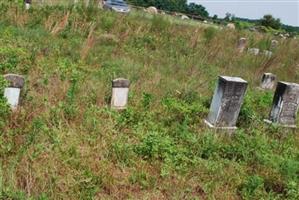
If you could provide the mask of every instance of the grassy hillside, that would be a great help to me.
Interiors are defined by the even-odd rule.
[[[208,27],[176,23],[160,16],[148,17],[139,12],[125,15],[84,8],[47,7],[25,11],[20,8],[0,4],[0,74],[15,73],[26,75],[26,85],[22,94],[22,105],[16,113],[9,112],[2,95],[0,98],[0,188],[0,199],[299,199],[299,136],[277,127],[265,125],[262,120],[267,117],[272,103],[273,93],[256,90],[263,72],[274,72],[280,80],[299,82],[299,40],[282,40],[271,58],[237,53],[236,44],[240,37],[249,37],[249,46],[266,49],[270,47],[271,36],[230,30],[222,30]],[[231,137],[206,128],[203,122],[208,113],[209,106],[218,75],[240,76],[250,83],[238,122],[239,130]],[[111,80],[119,77],[129,78],[132,82],[129,99],[129,108],[121,113],[108,108],[111,94]],[[0,88],[3,93],[4,82],[1,77]]]

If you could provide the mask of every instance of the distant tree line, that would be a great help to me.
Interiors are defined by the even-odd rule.
[[[198,15],[202,17],[207,17],[210,15],[209,14],[205,7],[201,5],[193,3],[188,4],[187,1],[188,0],[128,0],[128,2],[134,5],[139,6],[146,7],[153,6],[157,8],[158,9],[169,11],[184,13],[192,15]]]
[[[205,7],[201,5],[193,3],[188,4],[187,0],[128,0],[126,1],[136,6],[147,7],[153,6],[158,9],[167,11],[178,12],[202,17],[203,18],[209,18],[209,14]],[[229,22],[243,21],[250,22],[256,25],[271,28],[277,30],[283,29],[288,32],[299,32],[299,27],[290,26],[282,24],[279,18],[275,18],[271,15],[264,15],[263,18],[254,20],[250,19],[243,18],[237,17],[233,14],[227,12],[226,15],[223,19],[219,19],[217,15],[215,15],[211,18],[214,22],[219,24]]]
[[[282,24],[279,18],[276,18],[269,14],[265,15],[260,19],[252,19],[237,17],[236,18],[233,14],[227,13],[225,18],[224,19],[225,21],[236,22],[240,21],[247,22],[254,24],[256,26],[262,26],[276,30],[285,30],[286,32],[293,33],[299,33],[299,27]]]
[[[260,20],[260,24],[263,26],[268,27],[270,27],[277,30],[280,29],[282,24],[281,23],[279,18],[275,19],[272,15],[268,14],[269,15],[264,15],[264,17]]]

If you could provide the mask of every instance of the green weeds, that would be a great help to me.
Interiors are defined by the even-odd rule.
[[[11,113],[2,94],[7,83],[0,77],[0,163],[1,199],[193,199],[298,199],[298,171],[299,149],[298,136],[278,127],[265,124],[263,119],[268,117],[274,92],[261,91],[257,89],[262,73],[273,72],[282,80],[298,83],[297,65],[299,61],[298,40],[288,40],[280,43],[275,53],[275,59],[266,60],[261,56],[255,57],[235,52],[236,41],[244,35],[250,38],[249,46],[267,49],[272,37],[253,33],[219,30],[213,27],[198,27],[200,23],[179,23],[179,19],[174,20],[170,17],[144,15],[139,11],[125,16],[79,5],[75,7],[53,6],[34,8],[30,12],[11,4],[0,4],[0,73],[19,73],[26,76],[26,84],[21,108],[15,113]],[[208,114],[217,75],[241,76],[250,83],[240,114],[237,131],[229,137],[223,133],[215,133],[204,125],[203,120]],[[111,80],[121,77],[128,78],[131,82],[128,110],[120,111],[110,110]],[[69,12],[67,24],[58,25]],[[51,32],[55,26],[60,28],[56,35]],[[83,48],[86,55],[81,57]]]

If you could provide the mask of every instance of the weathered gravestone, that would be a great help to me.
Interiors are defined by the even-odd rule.
[[[271,40],[271,47],[269,48],[274,49],[278,46],[279,42],[276,40]]]
[[[248,51],[248,53],[252,54],[256,56],[259,54],[260,50],[257,48],[249,48]]]
[[[234,30],[236,29],[235,24],[233,23],[228,23],[226,27],[229,29]]]
[[[31,0],[26,0],[24,1],[25,5],[25,9],[28,10],[30,9],[31,4]]]
[[[247,87],[248,83],[241,78],[237,77],[219,76],[218,84],[215,90],[208,117],[205,122],[209,127],[219,129],[237,129],[236,124]]]
[[[20,97],[21,89],[23,88],[24,84],[24,77],[14,74],[7,74],[3,76],[8,82],[9,84],[7,88],[5,88],[4,95],[6,98],[8,103],[11,107],[12,110],[15,110],[18,106],[20,101]]]
[[[263,74],[260,86],[261,89],[270,90],[274,88],[276,83],[276,75],[275,75],[271,73],[264,73],[264,76]]]
[[[278,82],[274,96],[272,108],[270,113],[269,120],[265,120],[266,122],[271,123],[276,123],[285,127],[296,128],[296,118],[298,109],[299,101],[299,84],[286,82]]]
[[[115,109],[120,110],[125,109],[127,106],[129,90],[130,85],[130,81],[126,79],[120,78],[112,81],[112,92],[111,107]]]
[[[245,38],[240,38],[238,42],[237,48],[240,53],[243,53],[247,45],[247,39]]]

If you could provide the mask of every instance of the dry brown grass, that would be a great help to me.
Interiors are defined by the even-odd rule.
[[[55,24],[51,31],[51,34],[55,35],[62,31],[68,24],[69,17],[70,13],[70,11],[68,11],[60,21],[55,23]]]
[[[283,182],[277,169],[269,170],[252,164],[256,159],[240,161],[222,157],[227,145],[234,144],[226,151],[237,151],[255,140],[242,143],[231,138],[219,143],[212,138],[205,140],[201,138],[205,133],[211,133],[205,126],[202,119],[196,119],[204,111],[196,111],[196,116],[189,117],[188,113],[199,106],[208,106],[199,100],[209,101],[214,89],[217,76],[221,74],[239,76],[249,81],[252,87],[257,86],[261,73],[271,71],[290,81],[298,82],[299,60],[298,41],[291,39],[281,43],[271,59],[237,52],[236,43],[240,37],[253,37],[253,46],[269,36],[237,31],[217,31],[208,42],[205,33],[206,28],[174,24],[165,29],[158,24],[159,29],[152,29],[159,22],[137,16],[121,16],[111,13],[98,13],[90,20],[75,13],[65,13],[65,11],[53,11],[47,19],[41,21],[45,28],[41,30],[34,28],[42,33],[26,43],[22,38],[22,34],[9,38],[9,34],[2,36],[8,44],[25,52],[36,51],[36,56],[29,54],[33,61],[22,62],[16,71],[25,73],[27,81],[21,108],[12,115],[0,136],[4,142],[0,143],[0,153],[4,152],[3,166],[5,189],[23,192],[26,198],[38,198],[44,191],[50,199],[85,199],[91,196],[96,199],[241,199],[238,188],[248,176],[256,172],[263,177],[277,177],[278,183]],[[195,165],[189,165],[183,159],[183,171],[162,158],[145,159],[132,151],[150,131],[159,131],[176,142],[170,151],[175,153],[181,148],[194,156]],[[128,111],[116,113],[110,110],[106,99],[111,91],[111,79],[121,76],[132,80]],[[272,140],[271,132],[257,120],[258,126],[251,124],[254,130],[241,127],[241,136],[248,137],[268,137],[269,143],[263,143],[262,149],[271,150],[270,143],[278,145],[283,152],[285,141]],[[73,92],[74,100],[70,103],[67,96],[70,90],[74,76],[79,78],[77,91]],[[153,96],[148,109],[143,107],[144,92]],[[175,103],[168,107],[162,103],[165,98],[171,98]],[[161,175],[166,163],[170,165],[169,174],[165,176]],[[276,154],[275,150],[266,156],[279,156],[282,160],[286,154]],[[73,117],[68,115],[70,105],[75,108]],[[293,144],[287,144],[296,153],[298,147]],[[258,149],[254,148],[242,151],[256,153]],[[30,63],[28,70],[22,69],[24,63]],[[210,157],[204,157],[200,154],[213,152]],[[62,38],[59,33],[69,26]],[[113,21],[112,27],[102,26]],[[200,100],[194,99],[191,95],[200,96]],[[192,124],[183,124],[183,118],[188,123],[193,120]],[[29,22],[35,16],[29,15]],[[215,151],[214,142],[219,146]],[[270,197],[264,192],[264,198]],[[258,156],[265,156],[263,151]],[[189,140],[196,141],[190,145]],[[17,26],[14,21],[11,26]],[[205,144],[207,149],[202,149]],[[263,111],[257,113],[261,115]]]
[[[84,60],[87,56],[89,51],[93,46],[95,43],[95,38],[94,33],[95,25],[94,23],[90,25],[89,32],[88,36],[81,50],[81,59]]]

